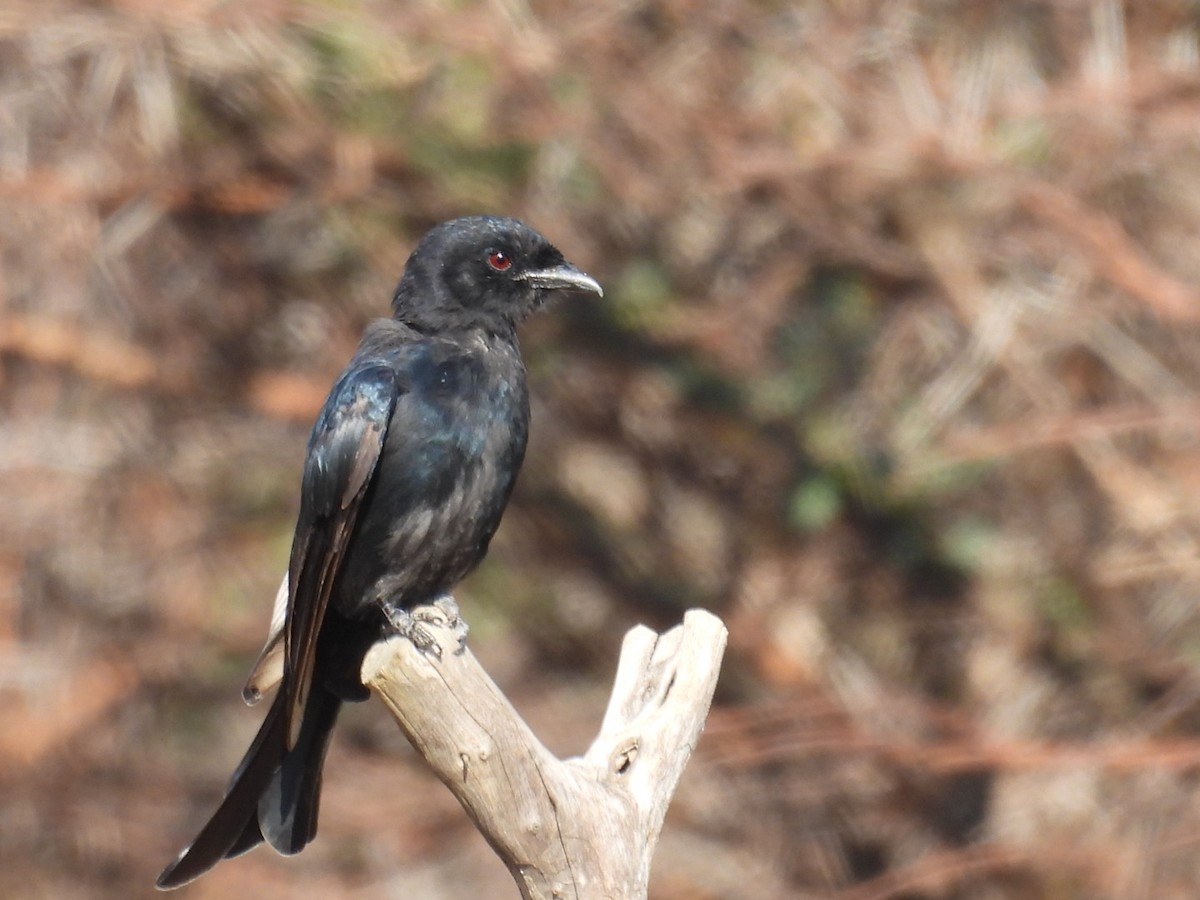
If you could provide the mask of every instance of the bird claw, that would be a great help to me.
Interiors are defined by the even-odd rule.
[[[464,648],[469,628],[461,616],[457,604],[452,597],[446,595],[436,599],[431,605],[417,607],[411,611],[389,606],[385,606],[385,614],[394,632],[410,641],[420,652],[441,660],[443,651],[435,629],[439,627],[450,628],[457,642],[456,654]]]
[[[437,598],[433,603],[434,607],[442,613],[445,625],[453,632],[460,650],[465,644],[469,631],[469,627],[466,621],[462,618],[458,605],[452,596],[447,594]]]

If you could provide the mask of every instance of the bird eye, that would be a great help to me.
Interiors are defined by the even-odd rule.
[[[488,253],[487,260],[490,267],[497,271],[505,271],[511,268],[512,264],[512,259],[507,253],[501,250],[493,250]]]

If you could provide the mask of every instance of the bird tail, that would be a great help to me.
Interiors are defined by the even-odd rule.
[[[325,756],[343,700],[315,685],[306,702],[300,731],[295,744],[272,775],[270,782],[258,801],[257,816],[262,836],[278,853],[291,856],[303,849],[316,835],[320,793]]]
[[[316,686],[308,697],[297,742],[289,751],[286,747],[286,725],[287,691],[281,690],[275,697],[263,723],[232,778],[223,801],[190,845],[160,875],[155,885],[162,891],[179,887],[199,877],[223,859],[237,857],[265,840],[280,853],[288,855],[297,853],[315,837],[324,758],[342,700]]]

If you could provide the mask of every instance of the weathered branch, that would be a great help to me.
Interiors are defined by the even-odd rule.
[[[559,761],[538,740],[448,625],[432,622],[430,629],[442,650],[441,659],[423,653],[407,640],[396,638],[375,645],[363,663],[363,681],[380,694],[411,742],[455,795],[514,876],[525,900],[612,898],[643,898],[647,896],[650,862],[669,802],[702,729],[714,690],[726,640],[724,624],[710,613],[693,609],[681,624],[661,636],[641,625],[625,636],[612,695],[599,735],[583,757]]]

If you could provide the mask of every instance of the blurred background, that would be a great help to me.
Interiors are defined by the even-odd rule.
[[[732,640],[708,728],[672,805],[654,867],[652,897],[862,900],[984,898],[1191,898],[1200,893],[1200,7],[1194,2],[946,0],[525,2],[8,0],[0,14],[0,897],[149,897],[154,877],[208,815],[262,716],[239,700],[288,553],[308,425],[366,321],[383,313],[413,241],[440,219],[485,211],[524,217],[606,286],[605,300],[563,302],[523,333],[535,404],[532,440],[518,490],[488,560],[459,593],[477,655],[556,754],[581,753],[598,728],[623,633],[637,622],[667,628],[695,605],[722,615]],[[188,897],[515,898],[508,874],[376,702],[349,708],[330,752],[319,841],[294,860],[259,850],[197,881]]]

